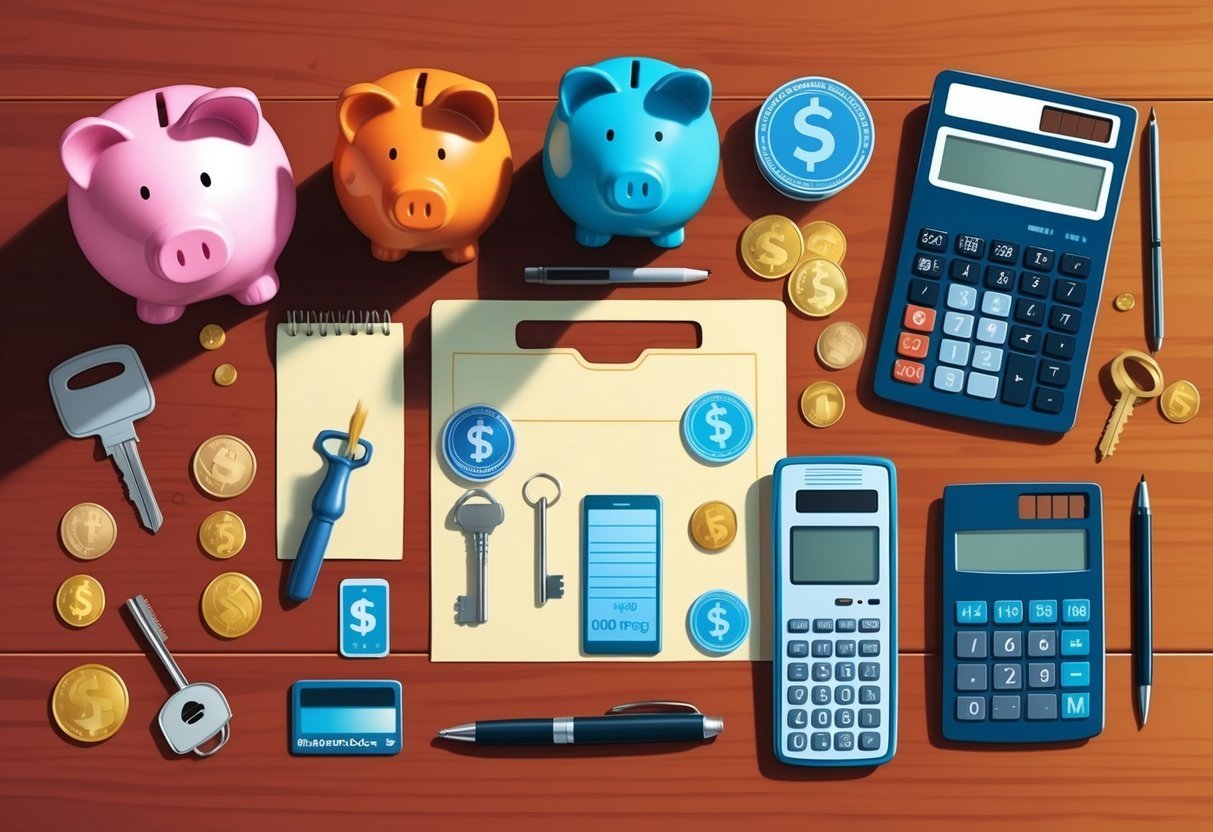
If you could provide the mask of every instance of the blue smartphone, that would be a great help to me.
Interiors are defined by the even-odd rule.
[[[661,498],[655,495],[587,495],[582,502],[582,651],[587,654],[623,654],[654,655],[661,650]]]

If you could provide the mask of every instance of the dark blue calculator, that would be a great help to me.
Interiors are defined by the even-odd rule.
[[[944,489],[942,552],[942,732],[949,740],[997,743],[1069,742],[1099,735],[1104,724],[1105,674],[1102,503],[1099,486],[1087,483],[955,484]]]
[[[1104,279],[1107,258],[1137,125],[1137,110],[1127,105],[957,71],[946,71],[937,76],[875,371],[874,391],[885,399],[929,410],[1015,427],[1063,434],[1073,426]]]

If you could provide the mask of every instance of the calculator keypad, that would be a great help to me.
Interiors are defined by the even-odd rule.
[[[936,391],[1055,414],[1064,410],[1075,350],[1075,335],[1083,327],[1091,258],[1008,240],[990,240],[968,233],[953,234],[926,226],[919,231],[916,251],[909,265],[912,273],[893,372],[894,379],[907,384],[927,384]],[[924,360],[935,359],[935,368],[928,373]]]
[[[1087,599],[999,599],[957,601],[952,613],[957,628],[953,648],[957,662],[953,681],[955,717],[959,722],[1079,720],[1091,717],[1090,626],[1091,604]]]
[[[887,736],[880,730],[885,724],[882,696],[883,655],[882,620],[874,617],[789,619],[786,626],[785,653],[790,658],[807,657],[808,661],[788,662],[785,667],[786,726],[784,744],[788,752],[821,751],[876,753],[886,750]]]

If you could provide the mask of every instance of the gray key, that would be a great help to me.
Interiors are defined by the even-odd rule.
[[[988,688],[987,666],[983,664],[958,664],[956,671],[956,686],[958,691],[984,691]]]
[[[813,751],[825,751],[830,749],[830,734],[827,732],[816,732],[812,734],[811,742]]]
[[[993,637],[993,655],[997,658],[1019,658],[1022,654],[1022,631],[995,631]]]
[[[877,732],[860,732],[860,749],[866,751],[874,751],[880,749],[880,734]]]
[[[1050,657],[1056,655],[1056,630],[1031,630],[1028,634],[1028,657]]]
[[[957,713],[956,718],[960,721],[980,721],[985,719],[985,698],[981,696],[971,697],[961,696],[957,698]]]
[[[125,605],[145,637],[153,655],[159,660],[178,689],[165,703],[160,710],[158,722],[166,741],[176,754],[185,754],[193,751],[196,755],[204,757],[212,755],[225,745],[230,737],[229,724],[232,714],[224,695],[217,687],[208,683],[189,683],[166,646],[167,636],[146,599],[141,594],[127,600]],[[218,744],[206,751],[201,750],[201,745],[219,736]]]
[[[465,492],[456,503],[453,512],[454,521],[472,540],[476,555],[475,577],[476,588],[474,596],[459,595],[456,602],[457,614],[456,621],[461,624],[482,623],[487,622],[487,547],[488,537],[505,519],[504,507],[484,489],[476,488]],[[473,497],[480,497],[488,502],[468,502]]]
[[[994,679],[993,686],[995,690],[1017,690],[1023,688],[1022,665],[1016,664],[994,664],[993,669]]]
[[[876,728],[880,726],[880,710],[876,708],[864,708],[859,710],[859,721],[860,727],[867,728]]]
[[[957,657],[964,659],[983,659],[987,657],[988,649],[988,634],[984,631],[958,631],[956,635],[956,641]]]
[[[1056,686],[1055,675],[1056,668],[1054,663],[1029,663],[1028,668],[1028,688],[1052,688]]]
[[[137,353],[129,345],[113,345],[92,350],[64,361],[51,371],[49,381],[52,397],[64,429],[72,438],[99,437],[107,455],[113,459],[122,476],[128,498],[138,510],[141,524],[155,534],[161,527],[163,519],[141,461],[133,421],[151,414],[156,404],[149,380]],[[68,388],[68,382],[81,373],[108,364],[122,365],[121,373],[98,383],[77,389]]]
[[[529,478],[523,485],[523,493],[524,501],[536,510],[536,536],[539,562],[537,586],[538,605],[543,606],[549,598],[558,599],[564,597],[564,574],[548,574],[547,509],[556,504],[562,494],[561,484],[554,476],[544,473],[538,473]],[[550,500],[544,495],[536,501],[532,501],[527,490],[528,486],[537,479],[545,479],[556,486],[556,495]]]
[[[998,695],[992,696],[992,705],[991,716],[993,720],[1018,720],[1020,715],[1020,696]]]
[[[831,694],[830,687],[825,685],[817,685],[812,687],[812,700],[815,705],[828,705],[831,701]]]
[[[1055,694],[1027,694],[1027,720],[1057,720],[1057,700]]]

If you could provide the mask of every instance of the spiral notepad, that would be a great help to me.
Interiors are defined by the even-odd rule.
[[[403,555],[404,403],[404,325],[391,322],[388,311],[378,312],[292,312],[277,329],[277,450],[276,467],[277,558],[293,560],[311,514],[311,501],[325,473],[325,462],[313,448],[317,434],[326,429],[345,430],[358,399],[370,412],[362,435],[375,447],[372,462],[351,476],[344,517],[337,521],[327,550],[326,559],[401,559]]]

